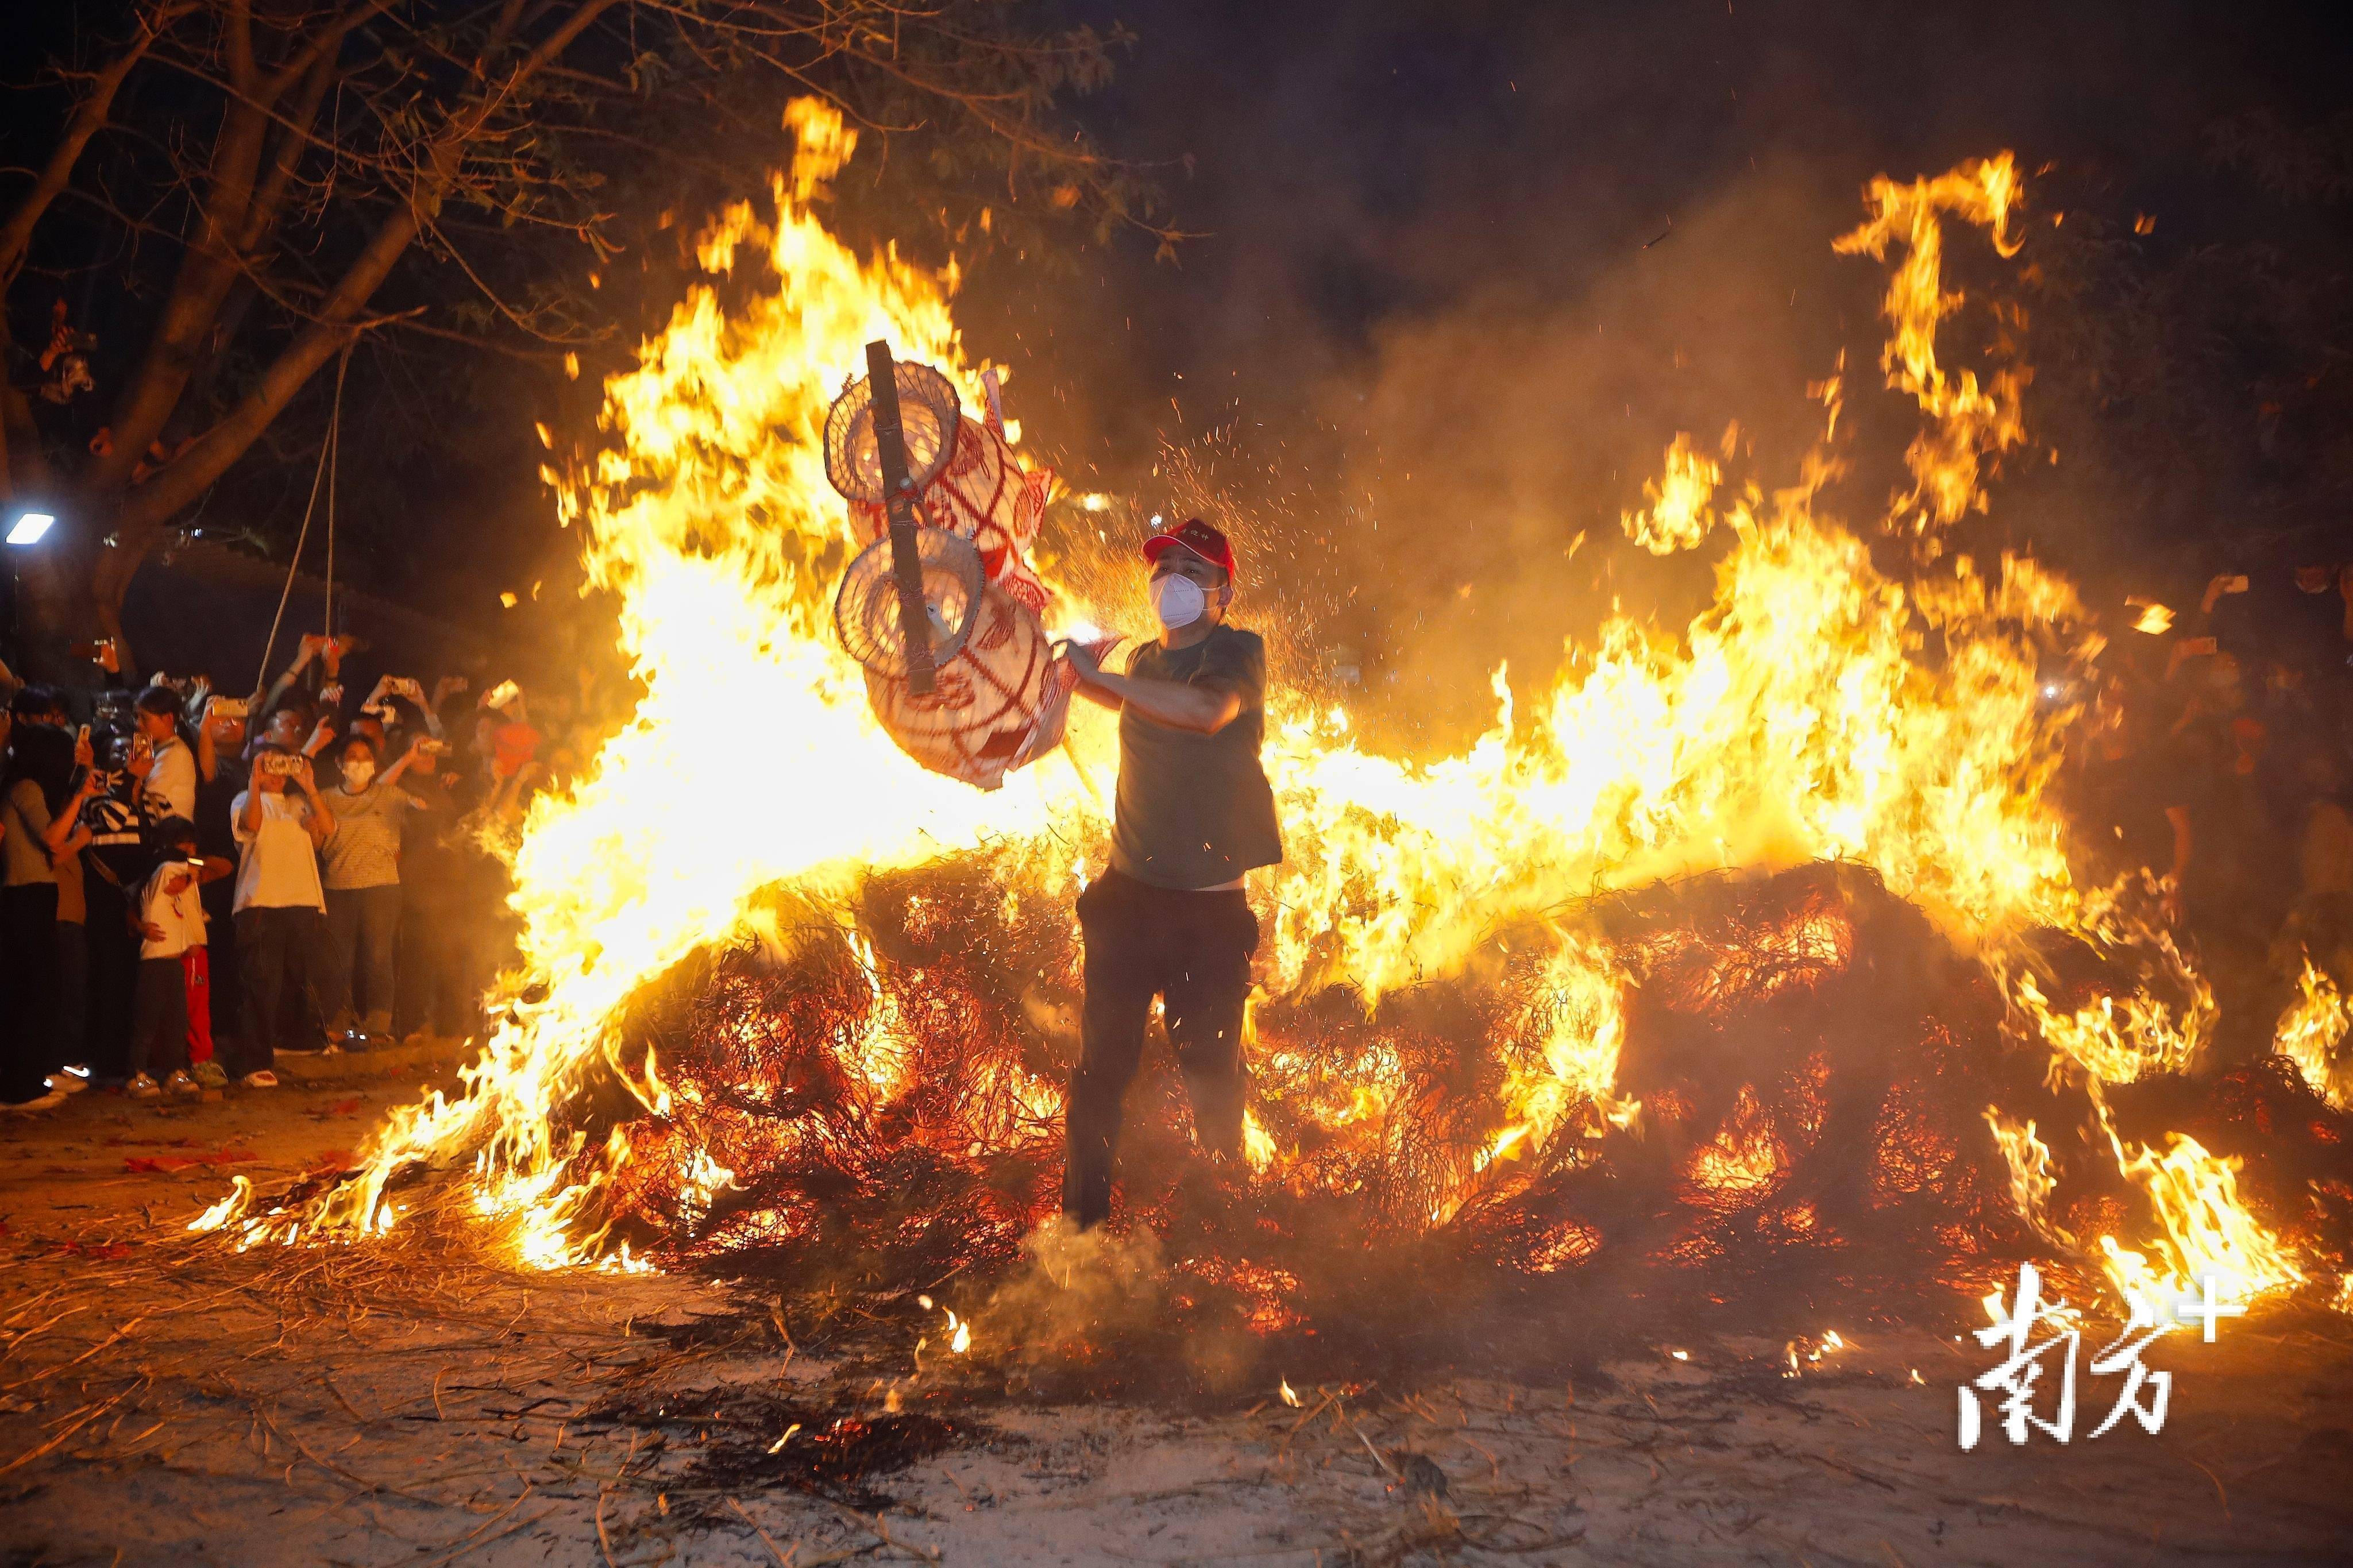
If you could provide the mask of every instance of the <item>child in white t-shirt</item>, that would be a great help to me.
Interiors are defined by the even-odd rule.
[[[137,921],[143,944],[132,1001],[129,1095],[139,1100],[197,1093],[200,1086],[188,1070],[189,1018],[183,954],[206,942],[206,919],[198,890],[201,882],[231,873],[226,859],[209,865],[198,858],[196,828],[184,817],[170,817],[155,825],[150,838],[162,858],[137,897]]]

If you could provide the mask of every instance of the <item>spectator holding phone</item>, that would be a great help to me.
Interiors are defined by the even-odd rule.
[[[486,790],[480,807],[490,819],[509,823],[520,817],[526,797],[543,772],[537,755],[543,734],[530,723],[525,699],[517,683],[509,679],[486,691],[480,700],[481,717],[477,725],[475,751],[486,772]]]
[[[128,766],[142,782],[142,809],[150,822],[174,817],[195,821],[199,769],[195,754],[178,734],[180,695],[166,686],[152,685],[141,692],[134,705],[136,729]]]
[[[247,738],[250,704],[248,700],[212,695],[204,700],[200,711],[195,714],[195,758],[198,765],[199,791],[220,777],[225,767],[243,773],[242,754]],[[200,833],[205,829],[202,820],[197,821]]]
[[[336,823],[316,787],[310,758],[275,738],[256,759],[251,784],[232,802],[233,834],[241,852],[233,901],[244,991],[238,1060],[229,1070],[244,1088],[276,1088],[275,1056],[280,1049],[290,1055],[318,1055],[317,1042],[290,1046],[279,1043],[280,1007],[286,980],[318,944],[325,904],[315,852],[333,833]],[[290,730],[282,712],[273,716],[272,737]]]
[[[322,689],[339,682],[341,659],[351,647],[350,639],[314,634],[301,637],[294,660],[268,690],[260,705],[264,710],[272,710],[309,676],[313,687]]]
[[[121,689],[124,684],[121,643],[111,636],[90,642],[70,645],[69,651],[78,658],[85,658],[97,665],[101,673],[101,684],[108,690]]]
[[[401,912],[401,852],[404,818],[422,803],[396,786],[413,765],[430,765],[430,757],[414,745],[379,775],[377,745],[364,735],[353,734],[339,749],[342,782],[322,796],[335,826],[322,849],[328,943],[322,1002],[330,1035],[347,1040],[354,1032],[377,1047],[391,1041],[396,942]],[[355,988],[365,1013],[355,1009]]]

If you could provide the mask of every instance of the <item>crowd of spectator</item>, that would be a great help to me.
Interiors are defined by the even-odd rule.
[[[0,1110],[46,1110],[93,1084],[114,1085],[142,1101],[277,1086],[280,1059],[479,1036],[480,1001],[512,936],[505,914],[506,871],[489,846],[512,828],[554,754],[512,680],[477,693],[458,675],[434,683],[385,674],[353,704],[341,679],[351,639],[309,636],[269,689],[243,698],[222,695],[202,676],[129,686],[112,642],[90,647],[107,685],[92,692],[17,682],[0,668],[7,693],[0,744]]]

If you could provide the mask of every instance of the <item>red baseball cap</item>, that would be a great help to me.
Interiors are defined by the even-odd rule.
[[[1189,519],[1173,529],[1152,535],[1145,542],[1141,551],[1147,563],[1155,562],[1168,549],[1180,547],[1225,571],[1230,580],[1237,578],[1234,553],[1225,534],[1198,518]]]

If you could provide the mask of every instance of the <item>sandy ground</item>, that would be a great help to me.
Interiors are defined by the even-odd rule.
[[[938,1347],[830,1354],[801,1347],[769,1294],[665,1276],[519,1275],[417,1243],[237,1253],[185,1237],[185,1223],[241,1172],[264,1187],[340,1160],[375,1112],[448,1063],[410,1057],[341,1063],[278,1092],[172,1110],[90,1092],[58,1112],[1,1126],[0,1552],[8,1564],[741,1564],[925,1560],[956,1563],[1947,1563],[2344,1561],[2353,1521],[2353,1322],[2277,1313],[2224,1322],[2213,1345],[2177,1333],[2147,1357],[2176,1373],[2169,1418],[2154,1436],[2129,1420],[2091,1442],[2118,1384],[2085,1376],[2073,1441],[1957,1447],[1955,1390],[1992,1359],[1946,1332],[1877,1331],[1792,1379],[1781,1342],[1710,1337],[1609,1363],[1577,1384],[1507,1384],[1459,1365],[1409,1387],[1311,1387],[1204,1404],[1056,1405],[983,1382],[980,1356],[942,1377]]]

